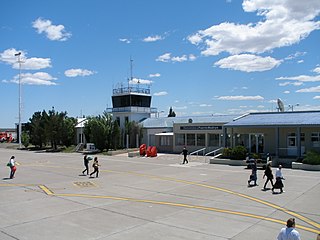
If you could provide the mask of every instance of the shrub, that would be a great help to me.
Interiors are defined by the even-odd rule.
[[[236,146],[236,147],[232,149],[232,157],[235,159],[244,159],[246,158],[247,150],[244,146],[240,145]]]
[[[224,148],[222,154],[223,157],[226,158],[231,158],[232,156],[232,148]]]
[[[245,159],[246,158],[247,150],[244,146],[239,145],[234,148],[224,148],[222,153],[223,157],[232,159],[241,160]]]
[[[308,151],[305,158],[303,159],[302,163],[306,164],[315,165],[320,165],[320,154],[318,152],[311,150],[312,151]]]

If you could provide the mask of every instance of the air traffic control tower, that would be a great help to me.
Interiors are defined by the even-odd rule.
[[[131,121],[140,122],[143,120],[151,117],[151,114],[157,114],[157,108],[151,108],[151,101],[152,97],[150,93],[150,87],[141,87],[139,81],[134,84],[129,83],[133,81],[129,81],[127,86],[123,86],[123,83],[113,89],[112,102],[113,108],[107,108],[107,112],[112,114],[113,119],[117,121],[121,129],[124,129],[126,123]]]

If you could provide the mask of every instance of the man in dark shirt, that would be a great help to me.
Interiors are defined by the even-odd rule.
[[[187,158],[188,152],[188,151],[185,146],[182,151],[183,157],[184,155],[183,163],[181,164],[185,164],[186,163],[187,165],[188,161]]]

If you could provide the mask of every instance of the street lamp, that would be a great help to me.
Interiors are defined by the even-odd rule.
[[[18,57],[19,69],[19,119],[18,134],[19,142],[19,146],[20,150],[22,146],[21,143],[21,133],[22,129],[21,122],[21,63],[22,63],[20,58],[21,56],[21,52],[19,52],[14,55]]]

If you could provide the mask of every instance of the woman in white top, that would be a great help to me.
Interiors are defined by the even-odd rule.
[[[10,172],[10,179],[14,178],[14,175],[16,171],[15,160],[14,161],[15,157],[16,156],[12,156],[9,161],[11,171]]]

